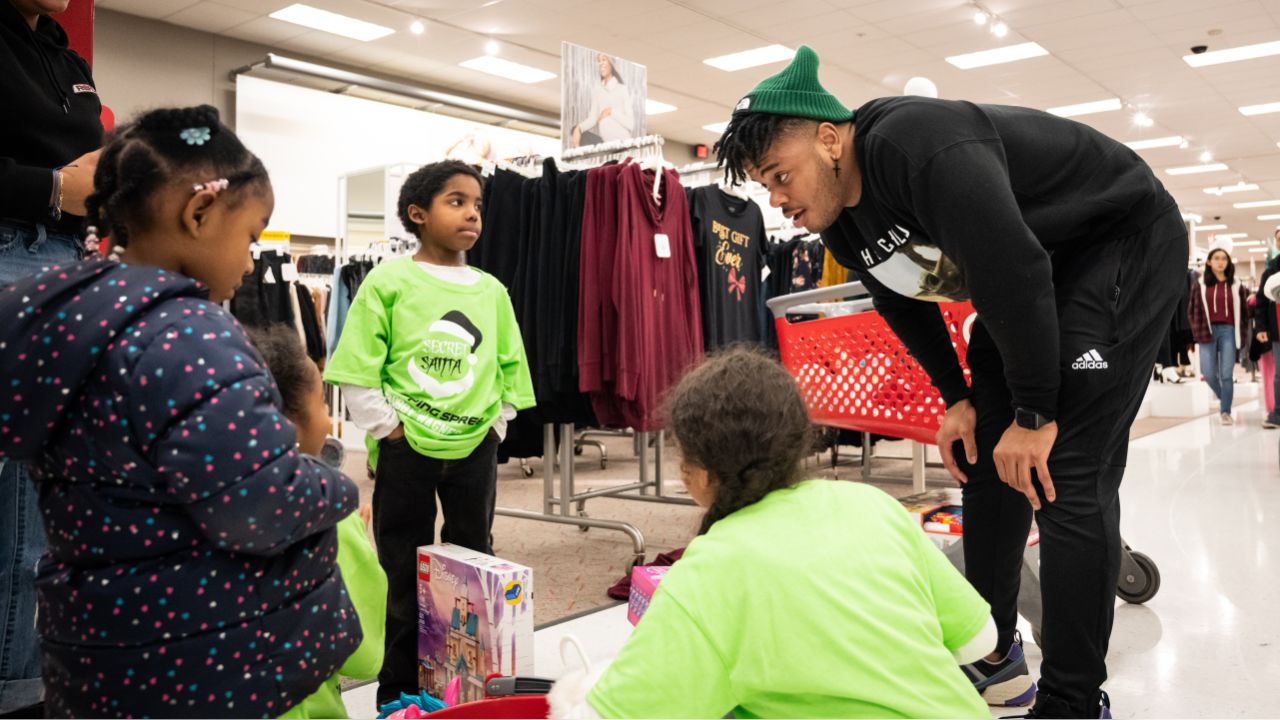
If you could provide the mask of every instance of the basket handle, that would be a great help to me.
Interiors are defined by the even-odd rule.
[[[566,666],[570,663],[567,657],[567,650],[571,647],[576,650],[579,659],[586,675],[590,675],[592,670],[592,666],[587,654],[578,638],[571,634],[567,634],[560,640],[560,651],[562,663]]]
[[[826,302],[850,298],[865,299],[867,310],[871,308],[869,293],[861,282],[856,281],[828,287],[799,292],[773,298],[767,301],[767,306],[776,318],[784,317],[791,312],[797,306],[821,302]]]

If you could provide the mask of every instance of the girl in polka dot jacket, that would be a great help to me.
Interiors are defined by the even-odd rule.
[[[231,297],[251,263],[249,244],[265,228],[275,203],[265,168],[219,120],[216,109],[206,107],[150,111],[116,133],[102,153],[88,205],[90,223],[108,228],[121,260],[89,262],[47,272],[0,292],[0,460],[27,462],[36,478],[49,545],[37,578],[47,711],[54,717],[161,716],[271,717],[279,715],[309,696],[354,652],[362,636],[336,564],[336,524],[358,507],[357,487],[340,473],[297,451],[295,428],[281,414],[279,395],[261,358],[219,303]]]

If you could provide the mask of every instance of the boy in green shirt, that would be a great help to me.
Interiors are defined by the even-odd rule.
[[[463,255],[475,245],[481,229],[482,179],[474,169],[456,160],[427,165],[408,177],[399,195],[399,215],[404,227],[422,241],[416,256],[383,263],[367,276],[353,301],[339,343],[326,369],[325,381],[341,385],[353,422],[370,436],[370,461],[374,468],[373,527],[379,558],[388,578],[386,650],[378,687],[378,705],[418,691],[417,654],[418,633],[416,547],[434,544],[437,493],[445,516],[440,540],[490,554],[496,490],[496,451],[507,422],[521,409],[534,406],[535,400],[521,335],[506,288],[494,277],[465,265]]]
[[[776,362],[741,348],[712,358],[685,378],[669,396],[669,425],[682,451],[682,477],[693,499],[707,509],[701,533],[660,583],[648,610],[621,652],[585,696],[585,709],[558,686],[552,697],[553,717],[681,718],[756,717],[853,717],[990,718],[987,706],[959,666],[988,654],[997,638],[989,607],[894,499],[870,486],[831,481],[799,482],[810,443],[808,414],[793,379]],[[565,688],[591,686],[589,682],[569,682]]]

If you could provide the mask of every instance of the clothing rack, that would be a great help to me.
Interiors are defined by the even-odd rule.
[[[529,178],[537,176],[538,172],[539,163],[535,162],[521,163],[516,163],[505,161],[485,161],[481,168],[481,174],[485,177],[490,177],[494,175],[497,170],[503,170],[515,173]]]
[[[640,472],[639,482],[592,491],[578,492],[576,487],[575,450],[577,439],[574,424],[548,424],[544,426],[543,505],[541,512],[499,507],[494,509],[496,514],[514,518],[576,526],[583,532],[593,528],[622,532],[631,538],[633,545],[633,567],[644,563],[646,546],[643,533],[632,524],[620,521],[592,518],[587,515],[585,505],[588,500],[601,497],[685,506],[696,505],[692,499],[664,496],[662,467],[665,453],[664,433],[635,432]],[[655,471],[651,479],[649,469],[649,442],[652,437],[655,441],[654,453]],[[618,435],[610,431],[587,431],[591,434]],[[559,451],[556,447],[557,429],[559,433]],[[559,477],[559,489],[557,493],[555,478]]]
[[[659,135],[651,135],[641,137],[600,143],[593,145],[567,149],[561,155],[561,160],[575,162],[589,159],[599,161],[595,164],[602,164],[604,156],[623,156],[636,151],[647,150],[655,148],[660,151],[665,142],[664,138]]]

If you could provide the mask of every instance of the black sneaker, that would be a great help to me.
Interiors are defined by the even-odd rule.
[[[1064,719],[1094,717],[1100,720],[1112,720],[1109,695],[1104,691],[1099,691],[1098,707],[1095,714],[1091,713],[1087,714],[1076,712],[1065,699],[1042,692],[1038,695],[1035,706],[1025,715],[1006,717],[1013,718],[1055,718]]]
[[[988,705],[1002,707],[1023,707],[1035,700],[1037,691],[1036,683],[1031,679],[1023,648],[1020,634],[1015,633],[1014,642],[1004,659],[997,663],[988,662],[984,659],[961,667],[976,689]]]

